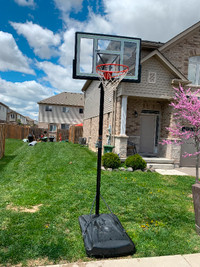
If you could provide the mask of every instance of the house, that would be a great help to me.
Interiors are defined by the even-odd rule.
[[[114,152],[120,155],[120,159],[124,159],[132,153],[129,144],[134,143],[138,153],[144,157],[166,158],[175,166],[193,166],[195,162],[190,159],[185,160],[182,156],[182,152],[186,148],[185,145],[176,146],[170,145],[161,146],[160,142],[164,139],[172,138],[166,128],[172,126],[173,122],[173,116],[172,109],[169,104],[174,94],[173,87],[178,87],[180,83],[183,87],[190,87],[196,89],[200,84],[200,21],[165,43],[146,41],[141,42],[141,83],[133,83],[121,82],[117,88],[116,93],[112,91],[105,91],[103,138],[103,145],[106,145],[109,135],[109,131],[111,128],[111,143],[114,147]],[[99,81],[87,80],[82,89],[85,98],[83,136],[87,138],[89,147],[93,150],[96,150],[95,146],[98,138],[99,92]],[[188,143],[189,149],[193,149],[192,145]]]
[[[3,123],[7,121],[7,115],[9,107],[3,103],[1,101],[0,103],[0,122]]]
[[[40,128],[49,129],[49,132],[52,133],[57,131],[57,129],[69,129],[70,125],[73,125],[78,124],[83,122],[84,102],[84,95],[81,93],[77,93],[63,92],[59,94],[58,94],[46,99],[42,100],[38,102],[39,106],[39,116],[38,127]]]
[[[9,108],[7,114],[7,122],[17,124],[22,124],[26,125],[27,124],[27,120],[26,117],[19,113]]]
[[[27,116],[25,116],[26,120],[28,125],[33,126],[34,126],[35,123],[34,120]]]

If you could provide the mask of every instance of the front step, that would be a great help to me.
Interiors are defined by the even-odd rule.
[[[169,159],[165,158],[149,157],[143,157],[143,159],[147,162],[147,166],[148,168],[150,167],[154,169],[174,169],[174,160]]]
[[[147,164],[147,168],[160,169],[168,169],[166,170],[170,169],[174,169],[174,164],[161,164],[151,163],[153,164],[149,163]]]

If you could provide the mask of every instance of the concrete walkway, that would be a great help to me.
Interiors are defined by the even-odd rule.
[[[157,172],[163,175],[183,175],[194,176],[195,178],[196,174],[196,170],[195,167],[178,167],[180,168],[168,169],[156,169],[156,173]],[[200,170],[199,168],[199,172],[200,174]]]
[[[142,258],[124,259],[105,260],[86,262],[81,262],[65,264],[58,265],[44,266],[47,267],[200,267],[200,253],[196,254],[182,255],[167,256],[153,257]],[[45,267],[43,266],[38,266],[41,267]]]

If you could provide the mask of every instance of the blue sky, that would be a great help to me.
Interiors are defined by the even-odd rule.
[[[80,31],[138,37],[146,40],[161,41],[165,42],[188,27],[199,21],[200,9],[200,2],[196,0],[185,1],[181,0],[168,0],[164,1],[158,0],[57,0],[0,0],[0,100],[11,108],[24,115],[37,119],[38,115],[38,107],[37,102],[43,99],[64,91],[73,92],[80,92],[85,81],[72,79],[72,62],[74,55],[74,39],[76,31]]]

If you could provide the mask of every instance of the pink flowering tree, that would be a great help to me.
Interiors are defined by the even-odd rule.
[[[172,106],[174,110],[173,112],[174,124],[172,127],[168,127],[167,129],[171,134],[172,140],[163,140],[161,144],[175,144],[179,145],[182,144],[188,140],[190,140],[194,143],[195,149],[195,153],[191,154],[184,152],[183,157],[196,156],[196,183],[199,183],[199,165],[200,143],[200,99],[198,96],[200,92],[200,88],[193,93],[190,88],[185,90],[181,85],[179,88],[174,88],[175,92],[174,98],[170,106]]]

